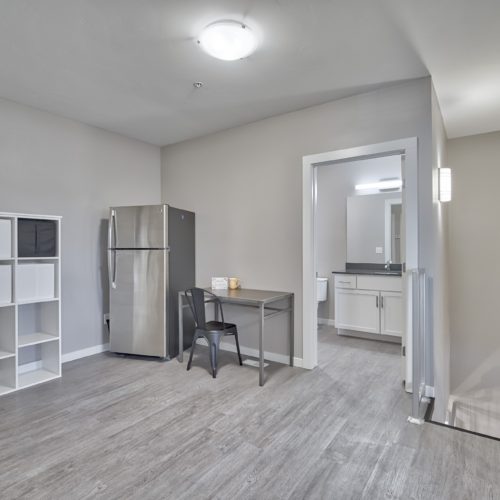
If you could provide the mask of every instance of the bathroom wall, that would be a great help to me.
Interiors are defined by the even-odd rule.
[[[334,317],[333,270],[344,270],[347,259],[347,198],[351,196],[363,195],[355,191],[355,185],[364,183],[373,182],[386,178],[401,177],[401,161],[399,155],[390,157],[378,158],[321,166],[317,168],[317,209],[316,216],[317,254],[317,267],[319,275],[328,278],[328,297],[327,301],[319,305],[318,316],[324,322],[333,323]],[[382,194],[376,196],[399,198],[402,193],[392,193],[387,196]],[[383,231],[383,219],[380,231]]]

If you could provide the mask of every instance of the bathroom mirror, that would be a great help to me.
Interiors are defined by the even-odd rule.
[[[389,260],[394,264],[401,264],[401,239],[402,207],[401,192],[387,193],[353,196],[347,198],[347,262],[354,263],[384,264]]]

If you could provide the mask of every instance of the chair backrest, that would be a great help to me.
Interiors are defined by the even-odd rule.
[[[185,295],[188,302],[194,318],[197,328],[204,329],[206,328],[205,301],[205,291],[200,288],[192,288],[185,291]]]
[[[224,318],[222,309],[222,305],[218,297],[214,294],[203,289],[194,287],[185,291],[185,296],[188,302],[194,318],[197,328],[202,329],[206,329],[206,321],[205,306],[206,302],[215,302],[215,307],[219,307],[221,315],[222,322],[224,322]],[[207,294],[213,296],[207,301],[204,299]]]

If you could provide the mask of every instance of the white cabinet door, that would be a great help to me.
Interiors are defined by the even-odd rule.
[[[400,337],[403,335],[404,319],[402,297],[402,293],[392,292],[381,292],[380,301],[381,325],[381,333],[385,335],[390,335]]]
[[[341,289],[337,288],[335,291],[335,320],[336,328],[341,329],[353,330],[372,333],[380,333],[379,295],[379,291],[368,291]]]

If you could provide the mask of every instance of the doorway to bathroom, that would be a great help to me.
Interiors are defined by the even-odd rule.
[[[322,358],[318,356],[318,332],[322,349],[326,349],[324,343],[325,338],[338,343],[352,340],[376,345],[371,339],[393,341],[382,344],[381,351],[392,350],[398,357],[398,377],[411,387],[412,371],[411,349],[412,345],[412,333],[409,327],[406,271],[418,268],[417,156],[417,140],[412,138],[304,157],[303,168],[303,338],[304,366],[310,369],[322,363]],[[326,282],[326,299],[318,305],[317,294],[324,292]],[[324,216],[319,212],[323,207],[332,217]],[[328,188],[326,180],[329,176],[335,179]],[[330,345],[333,354],[338,346]],[[317,281],[321,276],[327,281]]]
[[[376,377],[386,385],[405,379],[401,354],[405,319],[402,268],[404,257],[402,190],[402,155],[393,155],[338,162],[318,166],[316,178],[316,251],[318,322],[318,362],[321,367],[345,357],[351,357],[351,369],[359,373],[364,365],[371,370],[377,364],[384,368]]]

